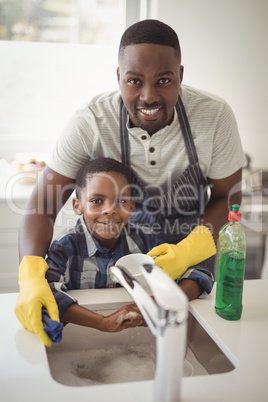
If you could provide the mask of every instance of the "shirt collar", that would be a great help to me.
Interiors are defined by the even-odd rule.
[[[83,258],[92,256],[96,253],[97,249],[97,247],[93,239],[86,226],[83,215],[81,215],[77,221],[76,227],[76,231],[80,237],[80,247],[82,255]]]
[[[106,253],[110,251],[109,249],[103,247],[99,244],[98,240],[91,235],[86,226],[83,215],[81,215],[77,221],[76,228],[76,232],[81,236],[80,243],[81,252],[83,258],[88,257],[94,256],[98,250],[101,253]],[[126,228],[124,228],[120,235],[119,241],[115,251],[120,248],[124,246],[126,242],[130,252],[139,252],[139,249],[135,243],[128,234]]]

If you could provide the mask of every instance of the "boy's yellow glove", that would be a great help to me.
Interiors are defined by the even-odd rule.
[[[176,244],[162,244],[154,248],[147,253],[150,257],[156,256],[155,263],[164,269],[165,272],[174,280],[180,276],[189,268],[216,254],[216,248],[214,240],[210,230],[206,227],[201,225],[196,227],[185,239]]]
[[[44,329],[42,319],[42,306],[45,306],[52,320],[59,321],[59,317],[58,308],[55,299],[46,279],[45,274],[48,268],[46,261],[42,257],[32,256],[25,256],[22,260],[19,269],[19,281],[20,293],[14,310],[17,317],[23,327],[35,333],[46,346],[51,346],[51,341]]]

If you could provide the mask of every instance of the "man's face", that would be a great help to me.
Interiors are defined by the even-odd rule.
[[[124,51],[119,57],[119,66],[117,70],[118,81],[124,103],[128,111],[131,122],[133,126],[140,127],[145,130],[151,135],[155,133],[172,122],[174,107],[177,101],[183,74],[183,68],[180,64],[180,61],[172,47],[168,46],[153,44],[140,44],[135,45],[127,46]]]

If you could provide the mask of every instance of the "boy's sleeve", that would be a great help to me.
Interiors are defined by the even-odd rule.
[[[184,274],[179,277],[176,281],[179,284],[182,280],[186,279],[190,279],[199,282],[199,284],[203,287],[204,291],[202,295],[208,294],[212,292],[211,291],[213,287],[214,281],[214,277],[212,273],[208,270],[205,268],[198,266],[194,266],[187,269]]]
[[[58,241],[54,241],[48,251],[46,261],[49,267],[46,273],[46,278],[54,296],[59,310],[59,317],[61,317],[64,311],[72,304],[77,303],[75,299],[65,292],[69,289],[69,285],[64,279],[70,277],[69,272],[69,259],[68,254],[64,246]]]

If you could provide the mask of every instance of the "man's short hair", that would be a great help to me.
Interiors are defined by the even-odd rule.
[[[169,46],[173,47],[176,55],[181,59],[181,51],[178,37],[175,31],[171,27],[164,23],[158,20],[150,19],[140,21],[130,26],[123,34],[120,42],[119,49],[119,55],[122,55],[126,47],[132,45],[148,43],[149,44],[157,44],[162,45]]]
[[[127,180],[130,185],[133,183],[133,174],[129,168],[120,162],[116,161],[115,159],[109,158],[104,158],[97,158],[99,159],[88,160],[79,170],[76,177],[76,197],[80,200],[81,190],[87,186],[87,179],[96,173],[105,172],[116,172],[122,174]]]

